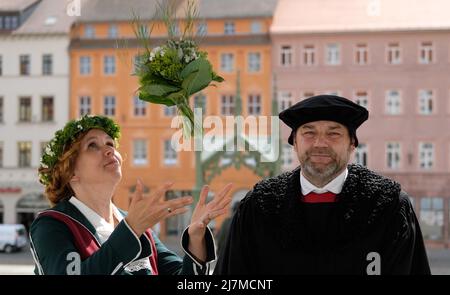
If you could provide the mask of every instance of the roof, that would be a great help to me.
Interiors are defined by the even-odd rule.
[[[348,32],[367,31],[389,31],[450,29],[450,19],[447,14],[450,9],[450,1],[446,0],[352,0],[280,0],[275,14],[271,30],[273,34],[294,33]]]
[[[33,4],[41,0],[0,0],[0,11],[20,11],[24,10]]]
[[[115,21],[129,21],[134,19],[134,14],[138,15],[140,19],[153,19],[158,7],[158,0],[90,0],[82,7],[81,15],[79,18],[79,22],[92,22]]]
[[[199,13],[199,17],[208,19],[211,18],[235,18],[258,17],[273,17],[278,0],[197,0]]]
[[[141,19],[154,19],[155,15],[158,10],[158,0],[90,0],[82,8],[82,12],[79,21],[84,22],[124,21],[128,21],[133,20],[135,12]],[[275,11],[277,0],[194,0],[197,5],[199,14],[199,18],[234,18],[257,17],[272,17]],[[177,9],[177,16],[184,17],[188,0],[169,0],[174,2]]]
[[[59,0],[42,0],[35,10],[31,15],[13,34],[34,34],[69,33],[72,23],[76,20],[77,16],[69,16],[67,12],[67,2]],[[85,0],[82,0],[81,5],[82,9]]]

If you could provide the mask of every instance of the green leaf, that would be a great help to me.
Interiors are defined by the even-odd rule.
[[[180,76],[183,80],[187,77],[192,73],[201,69],[201,68],[205,69],[209,71],[213,71],[212,70],[210,63],[205,59],[200,57],[200,58],[197,59],[191,62],[181,71]]]
[[[223,82],[224,80],[224,78],[215,74],[214,72],[213,75],[212,80],[218,82]]]
[[[192,71],[189,75],[184,78],[182,83],[182,87],[186,92],[189,96],[195,93],[200,91],[208,86],[212,80],[212,73],[211,66],[208,61],[201,58],[199,58],[188,65],[184,70],[188,67],[193,63],[196,64],[190,68],[198,68],[198,70]]]
[[[146,85],[142,87],[149,95],[153,96],[157,96],[164,97],[168,95],[173,92],[179,91],[181,89],[177,87],[169,84],[149,84],[151,85]]]
[[[167,106],[171,106],[175,105],[174,100],[173,102],[170,98],[152,95],[144,91],[139,93],[139,99],[152,103],[157,104],[162,104]]]

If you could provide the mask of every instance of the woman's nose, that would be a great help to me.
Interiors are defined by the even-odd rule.
[[[113,154],[114,152],[113,148],[111,146],[107,145],[105,147],[104,154],[107,156],[109,156]]]

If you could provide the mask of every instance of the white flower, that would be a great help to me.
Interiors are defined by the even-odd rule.
[[[48,154],[53,151],[51,150],[50,146],[47,145],[45,149],[45,152]]]
[[[42,163],[41,162],[41,166],[46,169],[49,168],[46,164]]]
[[[53,151],[51,151],[47,153],[49,156],[53,157],[55,154]]]
[[[78,129],[83,130],[83,128],[79,123],[77,126]]]

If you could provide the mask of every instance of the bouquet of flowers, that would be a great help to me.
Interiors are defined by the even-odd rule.
[[[182,118],[181,122],[184,136],[192,136],[195,129],[200,127],[194,125],[194,114],[189,104],[189,98],[194,94],[209,86],[213,81],[221,83],[224,79],[216,74],[207,58],[207,53],[199,50],[192,33],[196,11],[191,1],[186,10],[185,27],[183,34],[178,36],[175,29],[174,10],[169,6],[159,6],[163,14],[163,20],[168,30],[168,38],[162,45],[152,48],[150,46],[150,34],[145,25],[135,21],[135,35],[142,41],[145,50],[137,61],[135,74],[139,77],[139,98],[147,102],[177,107],[178,115]]]

